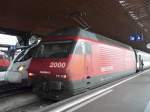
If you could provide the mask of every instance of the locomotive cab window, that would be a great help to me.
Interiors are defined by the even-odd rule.
[[[70,56],[68,55],[72,52],[73,44],[75,44],[71,41],[58,41],[54,42],[46,42],[41,44],[37,51],[37,52],[34,57],[41,58],[64,58]]]

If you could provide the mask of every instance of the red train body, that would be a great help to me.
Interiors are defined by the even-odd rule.
[[[0,53],[0,71],[6,71],[8,67],[10,64],[9,60],[6,55],[5,53],[1,52]]]
[[[123,76],[129,75],[136,72],[136,58],[134,50],[129,46],[121,43],[87,31],[77,28],[73,28],[64,30],[55,32],[49,36],[46,40],[42,42],[37,52],[33,58],[30,65],[29,70],[29,76],[31,80],[34,87],[35,92],[39,95],[46,98],[59,99],[73,95],[85,91],[90,88],[94,88],[98,86]]]

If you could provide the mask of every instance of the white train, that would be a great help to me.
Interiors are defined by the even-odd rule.
[[[27,84],[26,82],[28,82],[28,74],[27,70],[30,64],[32,57],[33,54],[35,50],[37,45],[39,44],[40,40],[37,41],[29,46],[22,47],[21,49],[23,49],[13,60],[8,68],[4,78],[5,81],[12,83],[21,83],[25,82]]]

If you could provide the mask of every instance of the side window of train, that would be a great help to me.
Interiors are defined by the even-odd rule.
[[[91,45],[89,43],[83,42],[79,42],[81,43],[78,43],[75,50],[75,54],[90,54],[91,52]]]
[[[84,45],[85,47],[86,54],[90,54],[91,52],[91,47],[90,43],[85,42],[84,44],[86,45]]]
[[[83,54],[84,52],[84,47],[82,42],[81,42],[77,43],[77,44],[75,48],[75,54]]]

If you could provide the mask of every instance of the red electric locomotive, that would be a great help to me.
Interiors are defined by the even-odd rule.
[[[101,35],[89,32],[79,28],[70,28],[51,33],[40,45],[37,51],[32,59],[28,72],[29,72],[29,77],[32,82],[35,92],[40,96],[45,98],[56,99],[61,99],[67,97],[86,91],[90,88],[94,88],[103,84],[121,77],[129,75],[136,72],[136,57],[133,48],[129,46],[113,40],[107,38]]]

